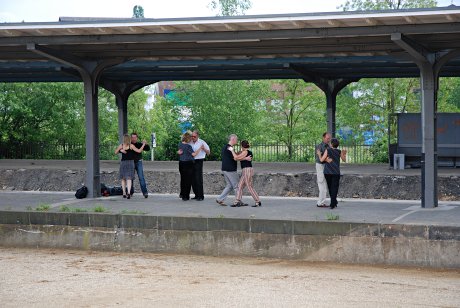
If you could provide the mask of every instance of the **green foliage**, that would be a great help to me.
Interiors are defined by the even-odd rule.
[[[94,212],[102,213],[107,212],[109,211],[103,206],[101,205],[96,205],[93,209]]]
[[[144,11],[143,7],[139,5],[135,5],[133,8],[133,18],[144,18]]]
[[[231,16],[244,15],[245,11],[251,8],[252,5],[250,0],[214,0],[208,5],[212,10],[216,12],[217,15],[226,16]]]
[[[312,140],[316,140],[326,128],[326,124],[324,120],[325,112],[325,99],[324,95],[317,87],[310,84],[306,84],[303,80],[276,80],[271,85],[276,85],[275,89],[271,92],[271,100],[266,100],[264,105],[266,114],[265,119],[266,122],[265,127],[271,127],[271,131],[272,141],[284,143],[288,147],[287,159],[292,158],[293,144],[300,141],[306,143]]]
[[[437,1],[433,0],[347,0],[344,4],[337,7],[345,11],[370,10],[395,10],[411,8],[422,8],[437,7]]]
[[[326,214],[326,218],[328,221],[332,221],[339,220],[339,216],[338,214],[328,213]]]
[[[0,141],[8,143],[12,146],[21,141],[43,141],[66,142],[71,141],[80,143],[84,141],[84,127],[83,90],[81,85],[73,83],[0,83]]]
[[[460,112],[460,78],[454,78],[451,77],[447,78],[440,78],[440,87],[438,95],[438,112]]]
[[[37,211],[42,211],[40,212],[48,211],[51,207],[50,205],[46,204],[41,204],[34,209]]]
[[[190,121],[194,129],[198,129],[203,137],[211,148],[210,158],[213,159],[220,157],[220,150],[227,141],[227,137],[231,134],[237,134],[240,140],[245,139],[249,139],[251,143],[263,140],[271,133],[271,127],[264,127],[263,118],[263,100],[267,97],[269,89],[267,81],[255,81],[229,80],[227,81],[194,81],[190,82],[186,81],[177,83],[178,91],[177,98],[182,101],[186,101],[186,106],[182,107],[182,116],[184,121]],[[179,142],[178,138],[175,145]]]
[[[121,214],[130,215],[144,215],[147,213],[145,212],[140,211],[138,210],[127,210],[125,209],[121,211]]]
[[[157,97],[152,109],[148,112],[150,116],[153,130],[156,134],[157,144],[162,145],[155,149],[155,160],[177,160],[177,146],[180,140],[181,131],[180,124],[181,112],[180,114],[181,107],[177,105],[174,100],[161,97]]]

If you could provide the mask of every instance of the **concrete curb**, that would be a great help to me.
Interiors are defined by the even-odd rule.
[[[174,217],[96,213],[53,213],[0,211],[0,246],[67,248],[113,251],[159,252],[223,256],[240,256],[263,257],[312,261],[324,261],[363,264],[381,264],[431,267],[460,268],[460,227],[421,225],[381,224],[279,220],[193,217]]]

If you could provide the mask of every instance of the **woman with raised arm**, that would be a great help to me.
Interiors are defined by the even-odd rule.
[[[323,162],[325,162],[324,167],[324,174],[327,184],[329,192],[331,199],[330,208],[333,209],[338,205],[337,197],[339,188],[340,180],[340,160],[346,162],[346,155],[347,151],[338,149],[339,143],[338,139],[334,138],[331,141],[331,147],[325,150],[323,154],[320,159]]]
[[[236,198],[232,207],[246,206],[248,204],[245,204],[241,201],[244,187],[247,186],[248,189],[255,202],[254,207],[263,206],[258,195],[253,186],[253,180],[254,170],[252,166],[252,161],[253,153],[249,150],[250,146],[248,140],[243,140],[241,143],[241,152],[236,153],[232,147],[231,150],[234,160],[240,161],[242,172],[238,186],[238,190],[236,196]],[[250,159],[248,160],[248,156]]]
[[[135,153],[141,153],[145,145],[145,140],[139,149],[134,146],[131,142],[131,136],[128,134],[123,134],[123,143],[118,146],[115,151],[115,154],[122,154],[119,171],[119,178],[121,182],[123,193],[123,198],[131,199],[131,189],[132,181],[134,178],[135,167],[134,165]]]

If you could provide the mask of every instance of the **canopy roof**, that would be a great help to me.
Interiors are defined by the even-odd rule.
[[[132,19],[73,18],[63,17],[57,22],[27,23],[5,23],[0,25],[0,82],[36,81],[80,81],[81,77],[72,66],[63,64],[35,52],[36,46],[56,56],[87,61],[113,61],[117,64],[105,70],[100,78],[110,81],[137,82],[151,83],[162,80],[254,79],[301,78],[315,77],[356,79],[370,77],[419,77],[419,70],[403,49],[390,39],[393,33],[400,33],[420,47],[430,52],[441,52],[460,48],[460,7],[452,6],[442,8],[377,11],[244,16],[161,19]],[[440,76],[460,76],[460,58],[453,58],[443,68]]]

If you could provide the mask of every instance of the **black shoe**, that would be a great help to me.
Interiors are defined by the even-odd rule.
[[[252,204],[252,207],[261,207],[262,205],[261,201],[256,202],[253,206]]]
[[[187,201],[191,198],[187,198],[183,197],[182,199],[183,201]]]
[[[146,194],[145,193],[144,198],[148,198],[148,194]]]
[[[127,199],[130,199],[131,197],[131,195],[129,193],[127,196]]]
[[[201,197],[197,198],[193,198],[197,201],[203,201],[204,199],[204,197]]]
[[[190,199],[195,199],[193,200],[198,199],[200,199],[196,196]]]

